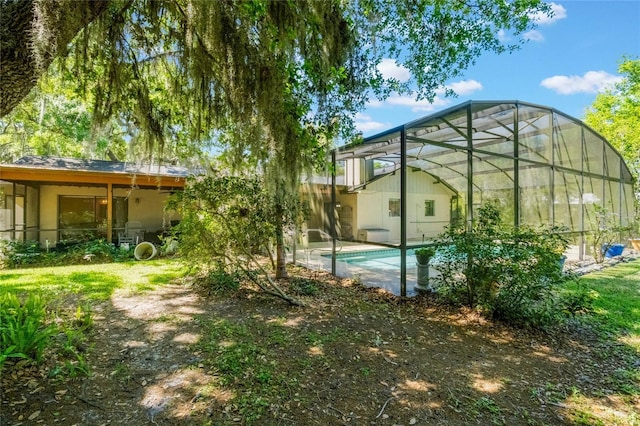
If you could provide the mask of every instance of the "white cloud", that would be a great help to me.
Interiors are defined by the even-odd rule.
[[[437,96],[436,97],[433,104],[431,104],[426,100],[422,100],[418,101],[415,99],[415,95],[396,95],[398,94],[387,97],[384,101],[374,100],[367,102],[366,106],[373,108],[394,106],[397,107],[410,107],[413,112],[424,111],[430,111],[436,108],[436,107],[448,104],[448,101]],[[356,117],[356,122],[360,119],[364,120],[368,116],[358,114]]]
[[[462,80],[460,81],[451,83],[437,90],[435,98],[431,104],[427,99],[417,100],[415,94],[403,95],[396,94],[389,97],[385,101],[373,100],[368,102],[367,107],[377,108],[386,106],[409,107],[412,112],[428,112],[445,107],[451,104],[451,101],[444,96],[446,89],[450,89],[460,96],[465,96],[483,89],[482,84],[475,80]],[[358,115],[355,119],[358,120]]]
[[[544,79],[541,83],[542,86],[563,95],[579,93],[595,93],[600,92],[612,87],[623,78],[622,77],[613,75],[603,71],[588,71],[582,76],[573,75],[569,76],[558,75]]]
[[[371,116],[364,114],[358,113],[355,117],[355,122],[354,122],[356,129],[364,133],[371,131],[384,129],[389,127],[389,125],[384,123],[378,122],[373,120]]]
[[[405,107],[410,107],[412,112],[429,112],[448,105],[452,102],[447,99],[436,96],[431,104],[428,100],[416,100],[414,96],[404,95],[405,96],[395,95],[389,97],[386,102],[387,105]]]
[[[563,19],[567,17],[567,11],[562,5],[552,2],[549,4],[553,13],[551,17],[541,12],[532,15],[531,18],[533,22],[539,25],[549,25],[559,20]]]
[[[497,37],[500,42],[505,43],[509,40],[509,38],[506,33],[503,29],[500,29],[498,32]]]
[[[544,40],[544,37],[541,32],[540,32],[536,30],[531,30],[523,34],[523,39],[536,42],[540,42]]]
[[[369,107],[379,107],[384,106],[384,104],[381,100],[377,99],[373,98],[375,99],[368,98],[370,99],[366,102],[366,106]]]
[[[401,82],[405,82],[409,80],[411,75],[409,70],[403,66],[397,64],[395,60],[386,58],[381,61],[381,62],[377,67],[382,74],[384,78],[394,78]]]
[[[481,83],[475,80],[463,80],[456,82],[452,83],[446,86],[446,88],[453,90],[457,95],[462,96],[468,95],[475,92],[484,89]]]

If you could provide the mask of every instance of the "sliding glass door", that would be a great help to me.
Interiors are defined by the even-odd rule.
[[[66,196],[59,196],[58,218],[59,240],[88,240],[96,238],[106,238],[107,234],[107,222],[108,218],[106,197],[82,196]],[[116,229],[121,225],[123,228],[127,220],[128,212],[128,204],[126,199],[122,197],[114,197],[113,202],[113,225]]]

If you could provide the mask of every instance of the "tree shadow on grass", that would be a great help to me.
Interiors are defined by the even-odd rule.
[[[187,363],[161,373],[145,387],[139,403],[148,416],[169,423],[191,419],[196,422],[211,421],[215,424],[251,423],[270,424],[289,422],[300,424],[562,424],[584,421],[591,423],[624,422],[631,418],[638,397],[627,393],[633,386],[633,377],[623,377],[635,361],[623,357],[618,349],[580,332],[554,335],[526,333],[456,314],[444,315],[432,306],[412,303],[403,304],[356,292],[344,295],[363,300],[343,303],[333,299],[332,306],[295,308],[262,296],[226,297],[192,303],[173,298],[166,306],[174,306],[146,327],[148,331],[164,332],[164,337],[151,346],[159,349],[189,341],[183,348]],[[166,328],[167,324],[185,314],[191,318],[190,327]],[[611,377],[619,377],[618,384]]]
[[[613,424],[613,419],[624,425],[638,396],[628,395],[634,380],[623,375],[638,361],[619,356],[621,348],[600,342],[596,336],[581,331],[552,335],[518,331],[457,312],[446,312],[424,300],[409,301],[355,288],[338,288],[318,282],[318,294],[308,298],[309,308],[292,307],[269,297],[248,292],[203,298],[185,286],[168,285],[142,294],[116,293],[97,311],[93,345],[89,358],[93,373],[88,378],[65,381],[29,395],[28,403],[11,405],[11,401],[20,402],[20,391],[2,398],[10,403],[7,420],[26,418],[40,409],[39,419],[54,421],[61,412],[68,423],[163,424],[378,424],[562,424],[579,422]],[[31,389],[24,385],[24,395]]]

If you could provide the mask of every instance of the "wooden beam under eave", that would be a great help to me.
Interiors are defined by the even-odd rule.
[[[4,180],[14,182],[45,182],[55,184],[92,184],[130,186],[134,185],[149,187],[162,187],[183,188],[185,184],[185,178],[181,177],[146,175],[137,175],[122,173],[96,172],[65,170],[52,170],[2,166],[0,169],[0,180]]]

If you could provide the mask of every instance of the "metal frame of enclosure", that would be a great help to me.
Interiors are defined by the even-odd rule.
[[[490,199],[500,205],[504,221],[515,225],[555,225],[565,227],[582,259],[585,248],[585,236],[596,224],[593,205],[602,206],[624,225],[633,218],[633,178],[621,156],[605,139],[580,121],[552,108],[519,101],[470,101],[367,138],[360,143],[340,147],[332,153],[333,170],[339,169],[342,162],[353,160],[383,164],[386,170],[400,174],[398,193],[400,200],[400,239],[392,245],[401,250],[400,277],[400,293],[406,296],[407,204],[407,177],[414,172],[425,172],[437,183],[445,185],[455,192],[455,202],[459,217],[470,226],[478,207]],[[335,206],[338,186],[348,189],[349,184],[333,174],[330,196]],[[335,275],[335,239],[332,260],[332,271]],[[330,222],[332,235],[336,235],[334,218]]]

